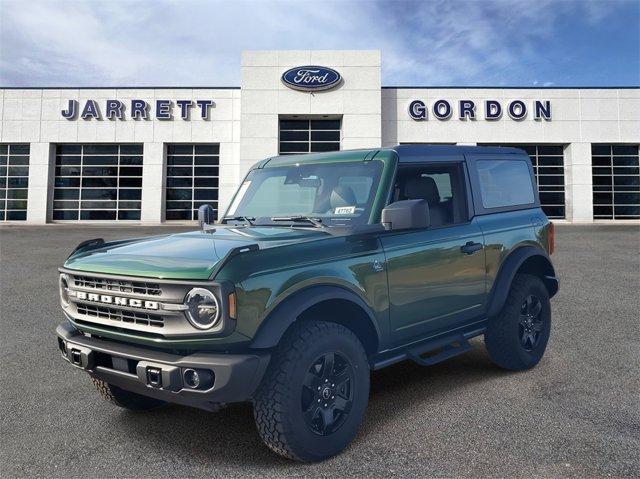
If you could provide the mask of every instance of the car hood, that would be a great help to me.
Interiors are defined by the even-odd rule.
[[[81,249],[70,256],[65,263],[65,268],[87,272],[170,279],[208,280],[219,262],[231,249],[256,244],[262,249],[328,237],[329,234],[321,230],[284,227],[239,227],[216,224],[216,228],[206,230],[105,243],[89,250]]]

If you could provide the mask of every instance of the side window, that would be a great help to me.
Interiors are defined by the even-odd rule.
[[[525,161],[515,160],[478,160],[476,164],[483,207],[487,209],[531,204],[535,202],[535,197],[529,167]]]
[[[464,171],[460,163],[453,164],[436,164],[401,166],[398,172],[395,200],[422,199],[428,201],[432,228],[463,223],[468,220],[466,192],[464,177]]]

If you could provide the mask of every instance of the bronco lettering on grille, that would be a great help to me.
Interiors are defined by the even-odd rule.
[[[159,309],[159,303],[156,301],[145,301],[138,299],[91,293],[87,293],[82,291],[77,291],[76,294],[77,299],[85,301],[97,302],[122,306],[127,306],[136,308],[140,308],[156,310]]]

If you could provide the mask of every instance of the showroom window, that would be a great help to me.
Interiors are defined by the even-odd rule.
[[[534,172],[539,193],[541,206],[546,215],[552,219],[563,219],[566,217],[565,208],[565,189],[563,145],[530,145],[504,144],[498,145],[494,144],[493,146],[504,146],[513,147],[525,150],[530,157]]]
[[[29,161],[30,148],[28,144],[0,144],[0,221],[21,221],[26,220],[27,208]]]
[[[592,149],[593,210],[593,219],[640,219],[640,182],[639,145],[615,145],[593,144]]]
[[[56,146],[54,199],[53,210],[53,220],[140,220],[141,207],[143,148],[140,144],[64,144]]]
[[[214,144],[169,144],[167,148],[166,197],[166,220],[197,220],[197,209],[204,204],[210,204],[216,211],[217,217],[219,174],[219,144]]]
[[[338,119],[333,120],[293,119],[280,119],[279,128],[280,133],[279,138],[279,152],[283,155],[336,151],[340,150],[341,125]]]

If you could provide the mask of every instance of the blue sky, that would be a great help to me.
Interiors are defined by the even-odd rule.
[[[241,50],[280,49],[380,49],[383,55],[382,85],[505,86],[615,86],[640,84],[640,0],[573,1],[569,0],[437,1],[316,1],[276,2],[208,1],[28,0],[0,0],[0,86],[238,86],[240,82],[240,54]]]

